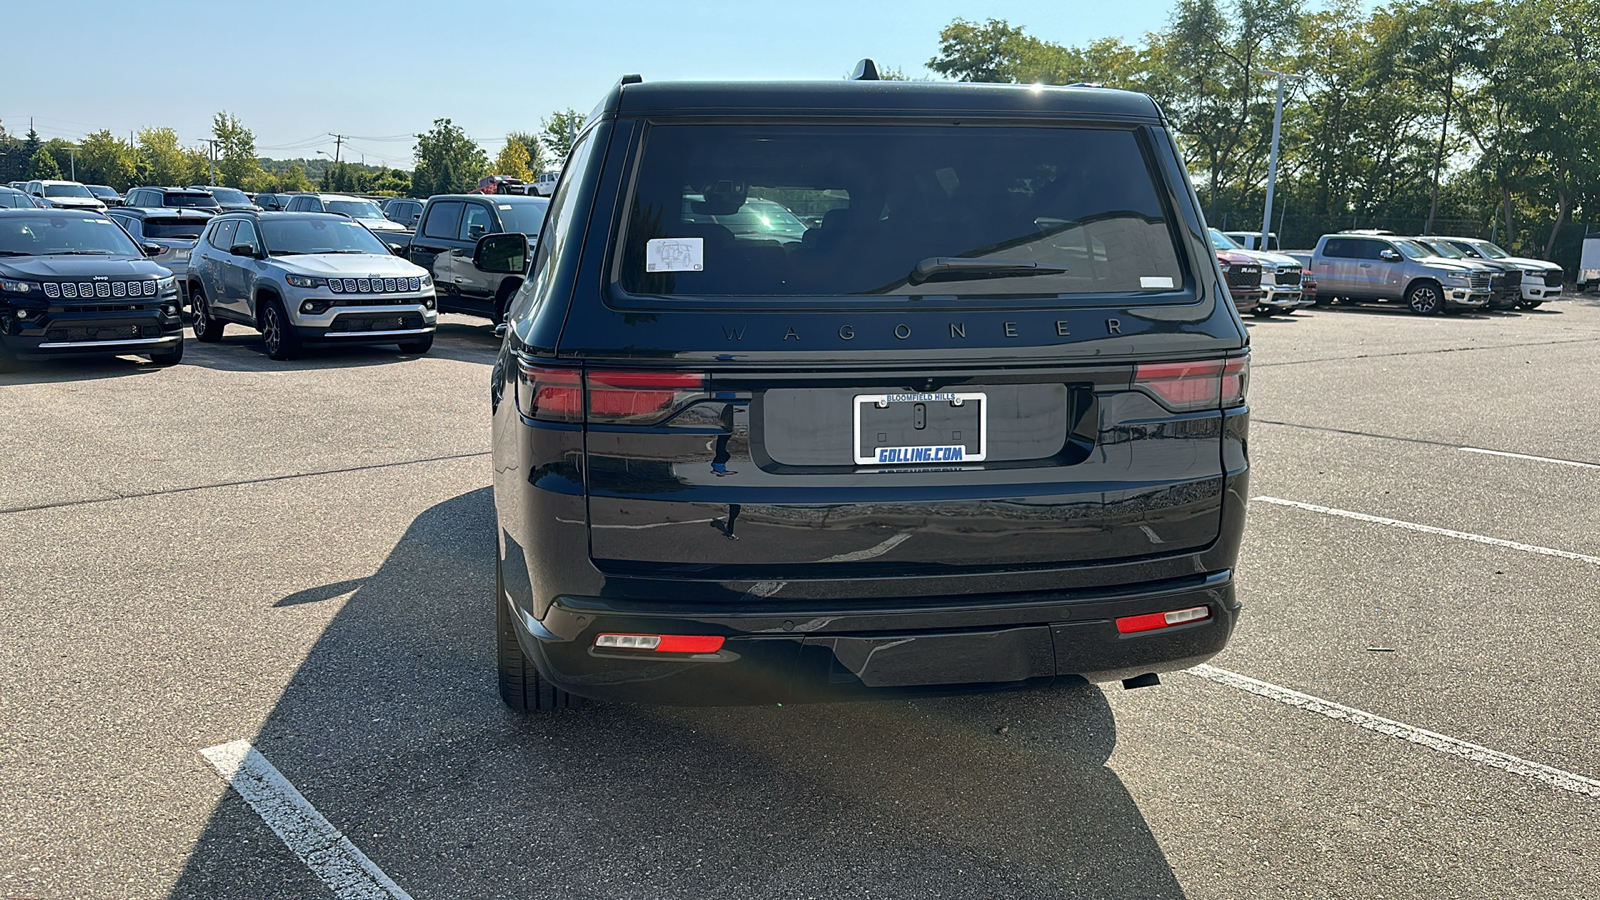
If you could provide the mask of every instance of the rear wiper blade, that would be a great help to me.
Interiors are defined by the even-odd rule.
[[[919,262],[912,271],[907,281],[913,285],[921,284],[933,278],[978,278],[1062,274],[1069,270],[1063,266],[1028,261],[996,259],[980,259],[956,257],[929,257]]]

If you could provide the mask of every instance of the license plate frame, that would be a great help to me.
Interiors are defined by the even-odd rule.
[[[987,457],[989,399],[985,392],[930,392],[913,393],[856,394],[853,399],[852,456],[858,466],[901,466],[932,467],[981,462]],[[874,446],[869,453],[863,453],[863,410],[869,405],[881,408],[899,404],[918,404],[947,404],[951,407],[974,403],[978,409],[976,451],[972,450],[964,436],[961,444],[938,444],[891,446]]]

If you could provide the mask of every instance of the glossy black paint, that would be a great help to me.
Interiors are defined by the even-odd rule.
[[[27,360],[98,355],[145,354],[171,354],[183,345],[182,322],[177,312],[179,296],[169,270],[141,256],[87,256],[57,255],[0,257],[0,282],[13,280],[48,286],[58,294],[52,299],[36,290],[23,294],[0,289],[0,362],[7,356]],[[117,284],[124,296],[69,298],[61,295],[60,284]],[[46,216],[79,217],[83,214],[67,210],[18,210],[29,217]],[[146,297],[142,288],[154,281],[159,292]],[[140,296],[127,296],[127,284],[140,286]],[[0,210],[0,218],[13,214],[8,210]]]
[[[522,645],[547,679],[576,694],[608,699],[713,705],[907,691],[979,690],[1036,685],[1067,674],[1107,680],[1193,665],[1223,649],[1239,612],[1232,581],[1248,491],[1248,409],[1174,414],[1132,384],[1138,363],[1238,356],[1249,342],[1211,251],[1195,197],[1158,109],[1144,96],[1099,90],[849,82],[837,84],[621,85],[595,110],[561,179],[527,281],[514,299],[492,382],[495,501],[502,577]],[[621,295],[608,278],[627,177],[647,121],[673,116],[734,120],[764,115],[800,119],[1090,123],[1136,129],[1151,156],[1178,230],[1190,288],[1159,305],[1096,297],[976,306],[951,300],[893,304],[858,298],[788,305],[724,298],[669,303]],[[1059,445],[979,466],[885,470],[796,460],[769,447],[767,393],[1000,389],[1006,385],[1056,385],[1069,401]],[[706,372],[710,397],[660,427],[577,425],[526,419],[514,401],[522,362],[555,366]],[[689,657],[596,649],[593,636],[605,631],[723,635],[720,653]],[[1154,632],[1121,636],[1114,618],[1204,605],[1210,619]]]

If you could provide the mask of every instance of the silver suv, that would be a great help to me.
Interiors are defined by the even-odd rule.
[[[402,352],[421,355],[431,349],[437,321],[434,285],[427,271],[395,256],[368,230],[345,216],[319,213],[260,212],[226,214],[212,220],[189,258],[189,291],[193,307],[195,336],[202,342],[219,341],[227,324],[240,324],[260,330],[268,357],[280,360],[294,358],[305,343],[348,344],[397,343]]]

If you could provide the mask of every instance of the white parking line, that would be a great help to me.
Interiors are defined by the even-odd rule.
[[[1266,496],[1256,496],[1252,501],[1288,507],[1408,530],[1444,536],[1543,555],[1579,561],[1600,566],[1600,557],[1517,542],[1513,541],[1350,511]]]
[[[1562,790],[1600,799],[1600,780],[1537,763],[1499,751],[1382,717],[1371,713],[1209,665],[1204,664],[1185,670],[1188,674],[1276,701],[1309,712],[1412,743],[1541,782]]]
[[[267,760],[246,741],[240,740],[203,749],[200,753],[301,860],[330,888],[337,900],[411,900],[410,896],[389,878],[308,802],[304,796]]]
[[[1600,464],[1589,463],[1572,460],[1545,457],[1470,447],[1459,447],[1460,452],[1466,452],[1562,465],[1580,468],[1600,470]]]

